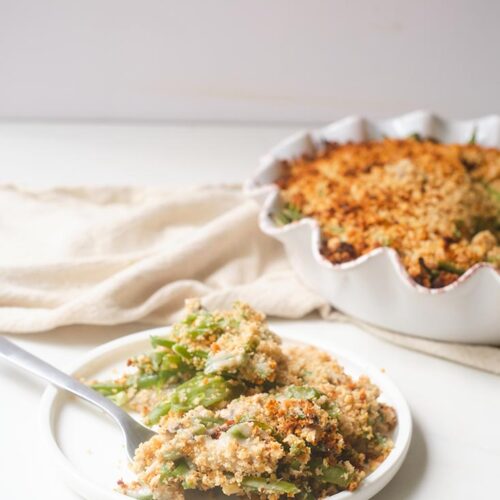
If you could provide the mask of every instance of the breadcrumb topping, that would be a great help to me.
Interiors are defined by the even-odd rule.
[[[183,499],[185,490],[194,489],[205,491],[220,487],[225,494],[272,500],[287,497],[306,499],[321,498],[343,490],[355,490],[366,475],[378,466],[392,450],[391,433],[397,422],[394,409],[379,401],[379,390],[365,375],[353,380],[329,354],[312,347],[283,346],[279,337],[269,330],[264,316],[243,303],[236,303],[231,311],[208,312],[195,302],[189,302],[187,316],[174,326],[168,336],[152,338],[154,349],[129,361],[129,373],[111,382],[99,382],[93,385],[110,397],[127,394],[124,407],[143,410],[146,423],[154,426],[158,434],[138,448],[133,465],[137,480],[129,485],[119,480],[118,489],[131,497],[154,500]]]
[[[277,181],[284,204],[283,211],[274,217],[279,224],[292,222],[304,216],[311,217],[318,221],[322,235],[322,254],[333,263],[348,262],[379,247],[391,247],[397,251],[404,265],[415,281],[427,287],[442,287],[456,280],[464,271],[478,262],[487,262],[500,270],[500,150],[472,144],[441,144],[431,140],[423,140],[417,137],[402,140],[394,139],[343,144],[329,143],[313,157],[305,157],[284,164],[283,174]]]

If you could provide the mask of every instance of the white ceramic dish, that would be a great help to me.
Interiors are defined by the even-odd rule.
[[[129,471],[121,434],[117,427],[103,414],[91,406],[62,391],[49,387],[43,395],[41,407],[41,433],[45,441],[48,457],[53,463],[61,477],[75,492],[90,500],[125,500],[129,498],[113,490],[119,478],[131,479],[132,475]],[[351,355],[334,352],[327,339],[321,339],[322,343],[317,346],[331,352],[352,376],[358,376],[364,372],[382,389],[381,399],[393,406],[397,410],[398,424],[393,436],[394,449],[380,467],[366,478],[359,489],[352,493],[342,492],[330,498],[337,500],[367,500],[383,488],[392,478],[400,467],[407,453],[411,438],[412,427],[411,416],[406,401],[391,380],[378,369],[355,360]],[[78,364],[72,372],[73,376],[89,378],[109,377],[121,370],[127,358],[150,349],[149,338],[151,334],[167,333],[169,329],[161,328],[130,335],[105,344],[89,352]],[[207,498],[207,493],[193,494],[187,498]],[[229,498],[221,495],[212,498]]]
[[[500,147],[500,117],[492,116],[461,122],[448,122],[426,112],[417,112],[384,121],[373,121],[357,117],[350,117],[318,130],[299,133],[283,141],[262,158],[257,174],[245,184],[245,191],[261,205],[259,224],[263,232],[283,243],[292,266],[304,283],[320,294],[339,310],[372,324],[404,333],[448,341],[500,345],[500,274],[490,264],[479,264],[469,269],[455,282],[441,289],[429,289],[419,285],[408,275],[395,251],[389,248],[379,248],[350,262],[334,265],[319,253],[320,234],[318,224],[309,218],[278,228],[270,216],[280,207],[279,191],[274,182],[280,175],[283,161],[314,152],[325,141],[347,142],[381,138],[385,136],[405,138],[414,133],[434,137],[443,142],[467,142],[475,131],[477,142],[483,145]]]

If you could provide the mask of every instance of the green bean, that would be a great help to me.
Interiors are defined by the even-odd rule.
[[[101,393],[102,395],[107,396],[113,395],[125,390],[129,387],[126,383],[121,384],[114,382],[110,381],[108,382],[99,382],[91,384],[90,387],[95,390]]]
[[[180,461],[180,462],[171,473],[171,477],[182,477],[186,475],[190,468],[186,461]]]
[[[162,361],[159,368],[163,371],[170,370],[175,370],[177,369],[182,370],[187,368],[181,357],[175,354],[170,354],[166,353],[163,357]]]
[[[138,376],[135,385],[138,389],[144,389],[149,388],[155,385],[157,385],[164,380],[162,376],[158,373],[156,374],[149,374]]]
[[[472,132],[471,136],[468,142],[469,145],[473,145],[476,144],[477,138],[477,127],[474,127],[473,131]]]
[[[223,331],[221,324],[217,322],[211,323],[202,323],[201,325],[192,327],[188,330],[188,334],[191,339],[195,339],[198,337],[203,337],[209,335],[214,335],[219,336]]]
[[[247,423],[240,423],[233,426],[227,431],[230,436],[238,440],[244,440],[250,437],[252,432],[251,428],[250,427]]]
[[[152,366],[152,367],[155,372],[160,370],[161,365],[165,351],[156,351],[152,353],[151,352],[150,358]]]
[[[212,333],[210,329],[206,327],[194,327],[196,328],[191,328],[188,332],[189,336],[194,339],[200,336],[204,336],[208,333]]]
[[[188,370],[184,367],[179,367],[179,368],[168,370],[162,370],[156,373],[143,374],[141,375],[131,377],[130,380],[131,380],[130,385],[135,387],[138,389],[145,389],[150,388],[156,386],[161,386],[165,384],[169,380],[177,378],[180,373],[184,373]]]
[[[176,373],[177,372],[181,373],[188,372],[193,370],[192,366],[186,363],[178,354],[164,353],[161,362],[159,366],[159,371],[170,372]]]
[[[151,361],[151,366],[153,367],[153,371],[157,372],[161,370],[161,366],[164,361],[164,359],[167,355],[172,356],[172,354],[171,354],[166,351],[153,351],[149,357]]]
[[[438,271],[435,270],[430,268],[429,267],[426,263],[423,257],[419,257],[418,259],[419,265],[422,271],[426,273],[431,281],[432,282],[439,275]]]
[[[331,418],[335,418],[337,419],[340,415],[340,409],[337,403],[333,401],[328,401],[328,402],[323,405],[322,404],[322,409],[324,409],[328,414]]]
[[[189,472],[190,468],[186,460],[182,458],[176,462],[174,468],[164,467],[161,474],[161,481],[164,481],[166,479],[183,477]]]
[[[298,386],[292,385],[286,388],[285,394],[286,397],[295,399],[306,400],[311,400],[319,397],[323,394],[311,386]]]
[[[200,311],[197,316],[197,318],[188,324],[189,328],[187,333],[191,338],[195,338],[200,336],[204,336],[207,334],[214,334],[218,335],[223,332],[223,319],[216,320],[211,314],[206,311]]]
[[[171,403],[167,399],[167,401],[157,404],[149,414],[146,419],[146,425],[152,425],[157,424],[164,415],[168,414],[171,408]]]
[[[293,222],[300,220],[303,216],[299,208],[292,204],[285,204],[281,210],[274,214],[273,218],[274,222],[278,225],[286,225]]]
[[[189,351],[187,347],[181,344],[176,344],[172,346],[172,350],[176,353],[183,358],[190,360],[193,358],[193,354]]]
[[[153,348],[155,348],[159,346],[170,348],[175,344],[175,341],[173,341],[169,339],[164,337],[154,336],[152,335],[150,338],[151,343]]]
[[[226,420],[218,417],[199,417],[198,420],[206,427],[212,427],[223,424]]]
[[[172,348],[173,351],[181,357],[187,360],[191,360],[195,357],[202,358],[206,358],[208,355],[208,353],[202,350],[197,350],[191,351],[185,346],[181,344],[175,344]]]
[[[166,400],[155,407],[149,415],[147,420],[150,425],[156,424],[162,416],[166,415],[170,410],[180,412],[185,412],[198,406],[210,407],[222,401],[229,400],[236,396],[238,387],[234,384],[217,375],[211,377],[201,373],[186,382],[176,387]]]
[[[196,436],[201,435],[203,435],[207,433],[207,428],[201,423],[197,425],[196,424],[192,426],[192,434]]]
[[[265,478],[255,477],[248,477],[243,479],[242,483],[241,483],[243,487],[260,491],[262,490],[282,494],[290,494],[294,495],[300,492],[300,489],[292,483],[286,481],[278,480],[270,480]]]
[[[322,473],[320,477],[321,481],[339,486],[345,488],[348,486],[351,480],[351,475],[344,468],[340,466],[336,466],[330,467],[322,466]]]
[[[129,400],[130,399],[128,394],[127,391],[122,391],[115,394],[110,395],[106,396],[118,406],[124,406]]]
[[[463,274],[465,271],[464,269],[460,268],[449,262],[444,261],[440,261],[437,266],[439,270],[459,275]]]
[[[202,358],[204,359],[208,357],[208,352],[201,350],[196,350],[194,351],[193,352],[193,356],[196,357]]]
[[[120,384],[113,382],[105,382],[93,384],[91,387],[107,397],[114,396],[132,387],[140,390],[163,385],[169,381],[175,381],[180,374],[185,374],[194,373],[194,368],[184,362],[178,354],[165,353],[153,353],[151,360],[155,372],[151,373],[145,373],[132,375],[128,377],[126,382]],[[159,407],[153,415],[155,421],[159,421],[160,417],[169,412],[169,408]],[[124,404],[126,398],[113,399],[118,404]]]
[[[182,321],[182,323],[189,325],[190,325],[197,319],[198,315],[196,313],[192,313],[188,315]]]
[[[176,411],[187,411],[198,406],[210,407],[222,401],[232,399],[234,395],[234,386],[219,375],[212,376],[203,374],[199,374],[177,387],[171,395],[170,400],[172,404],[172,409]]]

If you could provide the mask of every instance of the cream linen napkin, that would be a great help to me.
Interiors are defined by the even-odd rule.
[[[367,331],[396,344],[500,374],[500,348],[441,343],[405,336],[366,325],[333,311],[321,298],[307,289],[297,280],[289,266],[280,244],[260,233],[257,224],[257,206],[242,195],[239,187],[208,187],[178,190],[135,188],[64,188],[35,191],[12,186],[0,186],[0,331],[12,333],[45,331],[61,326],[75,324],[111,325],[139,321],[152,324],[165,324],[178,318],[185,298],[200,295],[208,308],[228,307],[235,299],[242,299],[268,315],[289,318],[300,318],[317,309],[324,318],[354,322]]]

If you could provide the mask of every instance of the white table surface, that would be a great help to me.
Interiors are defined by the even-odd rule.
[[[409,402],[414,419],[414,435],[407,460],[396,477],[376,498],[380,500],[500,499],[498,480],[500,468],[500,377],[400,348],[375,338],[353,326],[324,322],[314,316],[300,321],[270,321],[277,332],[303,332],[304,336],[327,335],[335,339],[339,349],[349,350],[383,368],[397,383]],[[177,185],[211,182],[239,182],[251,173],[260,154],[296,127],[277,127],[143,124],[135,125],[110,124],[30,123],[0,122],[0,162],[1,182],[38,186],[86,184],[154,184]],[[5,500],[78,500],[78,496],[58,479],[49,460],[45,460],[39,439],[38,418],[39,399],[45,386],[43,382],[0,361],[0,499]],[[70,327],[44,333],[9,337],[28,350],[63,369],[73,365],[78,357],[92,348],[126,333],[140,330],[142,325],[127,325],[119,327]]]

